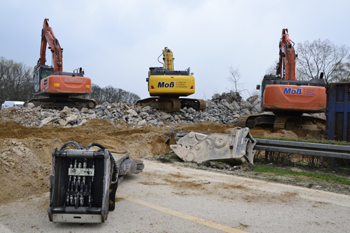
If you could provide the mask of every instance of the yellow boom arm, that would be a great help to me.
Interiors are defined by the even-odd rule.
[[[174,60],[173,53],[170,49],[169,50],[166,46],[163,51],[164,68],[170,71],[174,71]]]

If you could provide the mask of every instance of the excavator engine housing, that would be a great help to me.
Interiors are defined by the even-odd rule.
[[[314,79],[309,81],[289,80],[281,80],[281,78],[277,76],[270,75],[266,75],[263,80],[262,85],[262,97],[261,106],[263,111],[271,111],[275,113],[282,112],[290,111],[304,113],[313,113],[324,112],[326,107],[326,100],[325,83],[323,79]]]
[[[195,80],[188,70],[182,71],[170,71],[166,69],[161,67],[157,68],[151,67],[149,72],[148,85],[150,96],[175,96],[173,97],[182,96],[187,96],[195,93]]]
[[[46,66],[40,66],[35,70],[34,77],[34,87],[35,95],[41,95],[62,94],[66,93],[70,95],[70,96],[83,95],[91,94],[91,79],[83,76],[83,73],[79,72],[74,73],[66,72],[58,72],[54,73],[52,67]]]

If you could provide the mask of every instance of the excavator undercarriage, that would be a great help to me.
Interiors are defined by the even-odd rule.
[[[79,109],[86,108],[92,109],[96,107],[97,103],[96,101],[92,99],[74,98],[70,97],[69,95],[65,96],[66,95],[57,95],[59,96],[52,95],[48,96],[50,97],[42,98],[34,98],[29,100],[25,103],[25,107],[28,103],[32,103],[36,106],[41,106],[41,108],[48,109],[62,109],[66,106],[71,108],[75,108]]]
[[[276,130],[282,129],[291,130],[295,129],[312,130],[324,129],[326,120],[319,117],[303,115],[287,114],[259,113],[261,114],[244,115],[240,117],[237,123],[239,127],[246,127],[250,128],[259,127],[264,127],[273,128]]]
[[[135,104],[138,106],[144,107],[145,106],[149,106],[155,109],[166,112],[178,112],[180,109],[185,107],[190,108],[190,107],[196,110],[197,111],[201,111],[205,110],[206,106],[206,102],[204,100],[200,99],[178,98],[152,97],[154,98],[149,98],[141,100],[140,100]]]

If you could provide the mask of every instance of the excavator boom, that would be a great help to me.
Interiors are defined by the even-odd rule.
[[[169,48],[165,47],[165,50],[164,48],[163,52],[164,68],[170,71],[174,71],[174,60],[173,53]]]
[[[283,29],[282,32],[282,36],[279,45],[280,52],[279,50],[280,57],[279,55],[279,61],[277,65],[277,75],[281,76],[282,81],[283,80],[297,80],[295,72],[296,68],[296,62],[295,60],[296,56],[292,40],[289,38],[288,29]]]
[[[52,29],[49,25],[48,23],[49,19],[45,18],[43,25],[43,27],[41,37],[41,42],[40,57],[38,61],[38,65],[45,65],[46,59],[46,48],[48,43],[49,45],[49,49],[51,50],[52,54],[52,59],[54,66],[54,72],[62,72],[63,70],[63,66],[62,55],[63,49],[60,45],[58,39],[56,38]]]

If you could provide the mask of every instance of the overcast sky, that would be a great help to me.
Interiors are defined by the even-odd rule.
[[[190,97],[210,99],[213,94],[229,91],[234,85],[228,81],[230,67],[239,67],[241,75],[241,88],[253,92],[267,70],[278,58],[278,45],[283,28],[288,28],[290,37],[296,43],[319,39],[323,40],[328,39],[337,45],[350,45],[350,0],[317,1],[297,0],[292,1],[272,0],[257,1],[239,0],[170,0],[166,1],[156,0],[80,0],[48,0],[44,1],[26,0],[0,0],[0,57],[23,63],[31,68],[35,66],[40,54],[41,29],[45,18],[49,18],[49,23],[64,50],[63,55],[63,71],[70,71],[81,66],[85,71],[85,76],[90,77],[94,83],[102,87],[110,85],[138,94],[142,98],[149,97],[146,80],[149,67],[161,66],[157,59],[164,47],[168,47],[173,51],[175,59],[175,70],[183,70],[190,67],[196,81],[196,93]],[[51,53],[47,51],[47,64],[51,65]],[[243,96],[248,97],[246,90]]]

